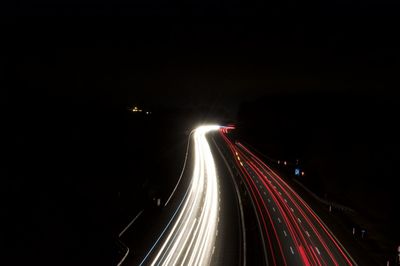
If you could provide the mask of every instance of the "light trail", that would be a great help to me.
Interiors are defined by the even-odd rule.
[[[159,238],[161,241],[152,258],[150,265],[209,265],[211,261],[217,233],[219,202],[218,183],[214,161],[209,144],[206,138],[207,132],[218,130],[220,126],[201,126],[196,129],[193,134],[195,158],[193,175],[188,189],[181,204],[179,205],[176,213],[170,221]],[[145,263],[149,255],[148,253],[141,264]],[[167,235],[163,236],[164,232],[168,232]],[[152,253],[153,249],[149,252]]]
[[[324,248],[324,250],[329,256],[334,264],[338,266],[338,264],[331,251],[331,250],[337,250],[340,255],[339,257],[343,258],[345,263],[348,265],[357,265],[353,258],[352,258],[340,243],[329,230],[327,227],[308,205],[285,181],[270,168],[256,156],[241,144],[239,142],[238,146],[248,153],[259,167],[264,170],[266,174],[278,184],[278,185],[290,199],[291,202],[306,220],[309,226],[312,230]],[[326,242],[322,237],[321,233],[326,235],[334,245],[334,248],[329,248]],[[261,175],[265,178],[268,178],[263,174]],[[317,226],[313,225],[316,221]],[[307,237],[310,234],[306,231],[307,233]],[[318,230],[322,228],[322,232]],[[294,212],[293,208],[289,208],[293,211]],[[305,211],[309,213],[306,215]],[[294,196],[290,196],[291,193]],[[310,219],[308,215],[311,215]]]
[[[270,247],[270,251],[269,258],[273,265],[285,265],[285,258],[289,265],[294,264],[307,266],[312,265],[357,265],[353,258],[352,258],[328,228],[304,200],[275,172],[247,148],[240,143],[234,142],[228,138],[227,131],[220,130],[222,136],[232,153],[232,157],[236,164],[249,188],[250,194],[263,208],[259,208],[260,215],[268,218],[271,222],[270,226],[273,232],[278,228],[284,235],[275,234],[271,234],[268,243]],[[285,252],[290,249],[290,256]],[[275,219],[269,219],[272,215]],[[269,232],[264,232],[267,236]],[[267,201],[268,205],[263,204]]]

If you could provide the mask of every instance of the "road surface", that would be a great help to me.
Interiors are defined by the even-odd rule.
[[[297,265],[357,265],[338,240],[313,210],[279,175],[242,144],[230,140],[228,132],[231,127],[201,126],[190,133],[191,144],[183,172],[171,195],[158,215],[153,215],[151,219],[143,219],[141,228],[148,228],[151,233],[140,235],[141,242],[134,244],[127,243],[133,252],[125,261],[123,265]]]
[[[226,168],[216,170],[215,159],[219,165],[222,158],[214,158],[215,145],[210,146],[210,141],[207,137],[208,133],[218,134],[219,126],[201,126],[193,131],[190,135],[190,147],[182,175],[172,193],[161,210],[161,214],[157,218],[147,219],[153,222],[149,224],[156,233],[144,236],[142,245],[149,247],[142,252],[133,246],[132,250],[136,251],[134,255],[127,258],[123,265],[244,265],[242,227],[239,211],[239,197],[234,188],[231,178],[227,175]],[[140,226],[146,227],[146,222]],[[229,178],[220,178],[222,176]]]
[[[228,130],[223,128],[221,131],[221,135],[225,142],[229,147],[232,157],[241,173],[242,178],[244,179],[253,200],[256,206],[256,210],[261,218],[262,230],[263,237],[267,247],[268,261],[270,265],[357,265],[345,249],[314,211],[310,207],[282,178],[247,148],[243,144],[231,141],[227,135]]]

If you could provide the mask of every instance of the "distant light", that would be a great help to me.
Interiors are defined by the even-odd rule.
[[[287,163],[288,162],[284,161],[284,165],[287,165]]]
[[[301,173],[301,176],[304,176],[305,174],[305,172],[303,170]]]
[[[298,168],[295,169],[295,174],[296,176],[300,176],[300,169]]]
[[[135,106],[132,110],[132,112],[142,112],[142,110]]]
[[[280,160],[278,160],[277,163],[280,164]]]

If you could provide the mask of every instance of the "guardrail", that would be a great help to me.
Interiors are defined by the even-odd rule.
[[[320,197],[313,192],[304,185],[299,181],[297,179],[293,179],[293,181],[301,187],[307,192],[315,199],[320,202],[333,208],[343,211],[351,212],[353,213],[356,211],[351,208],[331,201],[329,201]]]

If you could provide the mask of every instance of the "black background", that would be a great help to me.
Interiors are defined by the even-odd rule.
[[[20,265],[39,260],[43,264],[110,264],[113,259],[116,234],[128,215],[148,203],[154,193],[163,193],[161,184],[173,184],[162,177],[173,178],[179,171],[179,160],[188,130],[197,124],[208,119],[236,120],[241,134],[271,156],[293,159],[300,156],[314,173],[307,182],[319,193],[332,193],[336,199],[357,208],[381,228],[386,236],[396,240],[396,226],[398,161],[397,98],[399,59],[396,17],[399,5],[389,1],[314,1],[186,2],[143,1],[139,2],[48,2],[15,1],[2,3],[1,41],[2,101],[5,105],[5,175],[2,187],[5,206],[2,212],[8,222],[4,229],[4,245],[12,251],[6,253]],[[153,117],[134,116],[126,110],[134,105],[153,111]]]

